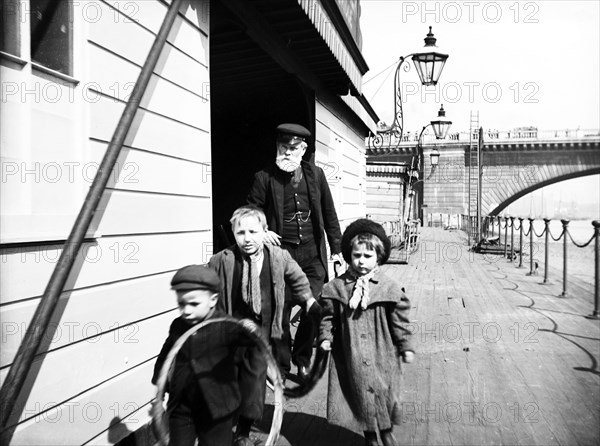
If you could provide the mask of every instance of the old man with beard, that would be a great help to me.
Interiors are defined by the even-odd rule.
[[[329,243],[332,259],[343,264],[341,253],[341,232],[332,196],[323,169],[302,159],[308,146],[306,140],[312,135],[306,128],[297,124],[288,123],[278,125],[276,143],[277,155],[274,163],[256,173],[247,201],[263,210],[266,215],[268,227],[264,242],[279,246],[288,251],[307,276],[313,296],[318,299],[322,288],[327,279],[327,256],[325,235]],[[296,365],[299,379],[303,380],[307,378],[310,365],[313,344],[318,328],[318,317],[303,313],[296,333],[291,352],[291,361]],[[284,336],[291,346],[289,323],[293,302],[286,295],[286,304],[283,323]]]

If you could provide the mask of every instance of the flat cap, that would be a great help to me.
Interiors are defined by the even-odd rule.
[[[278,133],[286,135],[296,136],[302,138],[308,138],[311,136],[311,132],[307,129],[301,125],[293,123],[282,123],[277,128]]]
[[[178,270],[171,280],[171,289],[182,291],[189,290],[204,289],[216,292],[220,292],[221,284],[219,277],[215,271],[207,267],[200,265],[189,265]]]

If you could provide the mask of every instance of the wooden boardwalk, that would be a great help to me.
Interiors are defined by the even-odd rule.
[[[498,256],[486,256],[469,252],[464,233],[424,228],[419,249],[411,258],[408,265],[385,265],[386,270],[404,286],[413,304],[411,317],[417,349],[416,362],[405,367],[403,377],[402,425],[395,428],[396,437],[401,445],[599,445],[600,439],[600,322],[585,318],[593,309],[593,285],[569,281],[569,297],[559,298],[563,286],[558,278],[551,285],[541,285],[542,276],[526,276],[527,270]],[[311,445],[364,445],[363,434],[328,425],[325,412],[327,387],[326,374],[314,391],[302,399],[287,400],[279,444],[296,446]],[[268,405],[260,430],[268,431],[273,406]],[[262,432],[255,432],[257,440],[267,438]]]

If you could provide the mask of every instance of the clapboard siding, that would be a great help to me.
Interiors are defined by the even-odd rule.
[[[122,438],[123,434],[132,433],[140,429],[142,433],[149,434],[148,426],[151,420],[150,414],[152,405],[150,402],[139,407],[130,403],[125,403],[132,409],[138,409],[116,422],[111,422],[110,427],[94,438],[84,444],[94,446],[103,446],[113,444],[115,437]],[[130,413],[127,411],[121,411],[120,416]],[[116,404],[112,406],[118,408]],[[144,444],[142,439],[142,444]]]
[[[192,195],[198,197],[207,197],[211,195],[211,168],[209,163],[190,162],[185,160],[124,147],[115,166],[115,170],[109,181],[109,187],[124,190],[135,190],[165,194]],[[90,157],[92,163],[99,163],[107,147],[107,143],[92,141],[90,145],[91,152]],[[180,174],[175,177],[165,174],[167,172],[177,172]]]
[[[209,123],[205,124],[206,129],[199,129],[157,114],[143,110],[136,113],[135,128],[130,131],[125,141],[127,146],[199,162],[210,163],[210,146]],[[90,137],[109,142],[125,105],[107,97],[102,97],[97,101],[90,105],[91,122],[90,127]]]
[[[128,2],[122,2],[120,8],[112,7],[117,4],[111,0],[110,4],[102,2],[95,2],[100,11],[99,18],[89,25],[89,40],[103,47],[111,49],[119,48],[117,53],[129,60],[141,66],[145,59],[154,39],[154,35],[159,29],[167,10],[167,6],[157,1],[130,2],[137,8],[137,12],[131,13],[128,18],[116,11],[128,11],[125,6]],[[208,40],[207,31],[208,17],[204,16],[197,17],[195,22],[180,17],[176,19],[167,42],[204,66],[208,66]],[[200,14],[208,14],[208,9],[200,2],[195,2],[199,7],[195,8]],[[204,30],[193,24],[195,23],[201,24]],[[115,19],[115,12],[119,18]],[[165,51],[169,51],[168,46]]]
[[[209,198],[177,197],[118,191],[113,190],[105,193],[92,224],[97,225],[97,233],[103,235],[144,234],[175,232],[196,231],[201,228],[206,231],[210,230],[212,223],[211,201]]]
[[[389,221],[396,221],[401,219],[401,207],[403,190],[399,179],[382,180],[375,177],[369,177],[369,185],[366,190],[367,198],[367,212],[373,220],[380,222]]]
[[[143,109],[172,119],[198,129],[204,128],[209,120],[210,106],[207,100],[157,76],[153,75],[146,91],[140,104]],[[132,89],[135,80],[140,71],[132,66],[127,68],[128,73],[123,73],[123,81],[116,81],[110,78],[103,79],[106,90],[102,90],[101,84],[90,86],[91,91],[99,94],[104,92],[117,93],[110,90],[110,85],[117,85],[119,89],[119,97],[110,100],[127,100]],[[124,68],[118,65],[125,65],[117,62],[117,68]],[[131,129],[135,131],[135,126]]]
[[[198,232],[151,235],[132,235],[124,237],[102,237],[93,243],[85,243],[76,258],[74,269],[66,283],[65,290],[76,289],[174,270],[186,264],[197,263],[207,249],[212,250],[212,233],[208,230],[199,230]],[[2,302],[7,303],[42,295],[62,249],[62,245],[54,245],[41,249],[36,247],[7,249],[0,252],[3,257],[2,268],[3,272]],[[115,258],[116,248],[122,255]],[[115,311],[111,307],[105,311]]]
[[[77,445],[86,443],[95,438],[99,441],[95,444],[114,444],[129,433],[125,426],[132,430],[137,426],[148,421],[147,403],[154,395],[154,387],[150,382],[154,361],[149,361],[109,380],[90,390],[57,406],[50,406],[47,411],[21,424],[16,430],[11,444],[20,445],[52,446],[57,445]],[[121,423],[119,419],[129,417],[129,423]],[[104,435],[104,441],[100,441],[97,434]]]
[[[29,376],[35,378],[27,400],[19,398],[14,407],[22,414],[21,419],[28,418],[38,407],[48,409],[96,387],[100,384],[154,358],[158,353],[168,333],[169,324],[176,316],[177,310],[156,317],[138,322],[84,341],[70,344],[62,348],[35,358]],[[0,373],[0,379],[3,383],[8,369],[3,369]],[[149,381],[152,375],[146,375],[145,380]]]
[[[59,302],[57,312],[60,318],[51,322],[49,332],[44,335],[44,351],[49,351],[105,333],[170,310],[176,307],[175,296],[170,289],[171,272],[159,274],[63,293]],[[17,349],[40,299],[36,298],[0,308],[0,318],[4,323],[2,348],[0,352],[0,367],[4,367],[12,362]],[[123,257],[131,256],[134,252],[130,248],[116,245],[112,252]],[[196,263],[205,263],[211,253],[206,252],[203,257],[198,255]],[[126,336],[133,336],[136,329],[128,329]],[[106,308],[118,309],[118,311],[107,312]],[[120,335],[115,333],[115,337]]]
[[[94,74],[94,83],[88,86],[96,91],[123,101],[127,100],[132,91],[135,81],[142,67],[102,48],[94,45],[89,45],[90,52],[91,70]],[[160,80],[177,86],[200,97],[207,91],[203,86],[208,82],[209,76],[206,68],[187,56],[173,48],[167,46],[162,55],[168,63],[159,71],[159,75],[154,74],[151,83]],[[166,68],[171,66],[171,62],[180,66],[179,72]],[[142,101],[141,105],[147,108],[146,104]],[[184,75],[178,73],[185,73]]]
[[[315,160],[317,164],[324,168],[336,203],[336,208],[342,229],[354,220],[365,216],[366,210],[366,169],[364,141],[364,135],[361,135],[338,117],[338,112],[317,99],[316,108],[316,149]]]

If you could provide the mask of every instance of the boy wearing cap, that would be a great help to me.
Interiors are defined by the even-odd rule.
[[[257,206],[265,212],[269,230],[265,236],[266,243],[284,248],[296,260],[309,280],[312,296],[318,297],[324,284],[327,280],[327,256],[325,235],[328,240],[333,260],[342,263],[341,248],[341,232],[332,196],[323,170],[319,167],[303,160],[311,133],[303,126],[291,122],[277,126],[277,155],[274,163],[255,174],[255,178],[247,199],[248,203]],[[301,379],[306,377],[310,364],[313,343],[317,333],[318,324],[314,323],[313,319],[303,314],[295,338],[291,360],[298,368],[298,375]],[[284,336],[291,344],[289,330],[289,318],[294,303],[290,300],[288,292],[283,322]]]
[[[169,396],[167,411],[169,418],[170,444],[180,446],[193,446],[197,438],[199,445],[232,445],[234,419],[239,415],[251,421],[262,418],[264,395],[253,394],[253,389],[266,381],[266,362],[239,326],[210,324],[190,337],[184,344],[176,357],[172,375],[166,385]],[[181,315],[172,322],[169,333],[155,364],[152,383],[156,385],[165,359],[178,338],[194,325],[213,318],[229,317],[217,307],[221,283],[217,274],[209,268],[198,265],[191,265],[180,269],[172,279],[171,286],[177,295],[177,301]]]

